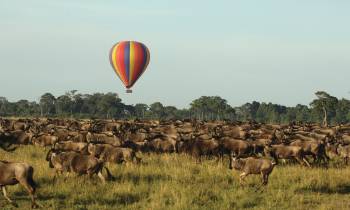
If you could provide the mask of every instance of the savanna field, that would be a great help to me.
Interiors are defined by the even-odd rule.
[[[228,170],[228,159],[218,164],[215,158],[205,160],[200,164],[194,159],[186,155],[172,154],[142,154],[142,163],[138,165],[130,163],[121,165],[112,164],[108,165],[115,179],[107,182],[104,186],[97,177],[89,178],[85,176],[78,177],[72,173],[66,180],[61,176],[54,185],[52,179],[54,175],[53,169],[49,168],[48,163],[45,159],[48,149],[32,146],[22,146],[12,153],[0,151],[0,159],[12,161],[25,161],[34,167],[34,178],[38,185],[37,193],[38,203],[42,205],[42,209],[265,209],[350,209],[350,167],[344,166],[340,160],[332,161],[328,168],[320,167],[307,168],[302,166],[293,164],[276,166],[270,177],[268,186],[261,192],[255,192],[256,186],[260,184],[260,177],[253,175],[247,177],[244,187],[240,186],[238,180],[239,171]],[[30,209],[30,200],[27,193],[20,184],[7,187],[9,196],[17,202],[19,207],[15,208],[2,197],[0,201],[1,209]]]

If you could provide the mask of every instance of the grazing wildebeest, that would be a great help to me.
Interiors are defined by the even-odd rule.
[[[112,177],[109,171],[104,165],[104,162],[92,156],[80,154],[75,152],[62,152],[52,149],[47,153],[46,159],[49,163],[50,168],[54,168],[55,172],[54,181],[58,173],[62,174],[64,172],[73,172],[79,175],[87,174],[91,176],[96,173],[103,183],[105,183],[105,179],[102,173],[102,169],[105,168],[107,172],[108,178]]]
[[[244,158],[240,159],[240,158],[237,159],[232,156],[234,155],[230,155],[230,163],[229,168],[233,170],[233,168],[242,172],[240,175],[240,183],[242,186],[245,177],[249,175],[250,174],[261,174],[262,176],[262,184],[260,187],[268,184],[268,178],[274,167],[275,163],[268,159],[264,158],[258,158],[252,157]]]
[[[236,139],[234,139],[229,137],[225,137],[220,139],[220,149],[222,153],[222,155],[227,154],[229,154],[228,155],[232,153],[235,157],[241,157],[245,156],[246,157],[250,155],[254,152],[254,146],[247,141]]]
[[[4,197],[12,204],[16,206],[17,206],[7,195],[6,186],[9,185],[14,185],[20,183],[28,192],[31,198],[32,202],[32,208],[36,208],[39,206],[38,205],[35,200],[35,195],[36,185],[33,179],[33,175],[34,171],[33,167],[26,163],[18,163],[14,162],[0,161],[0,187],[3,192]]]
[[[219,161],[220,156],[219,155],[220,146],[217,140],[213,139],[207,140],[198,140],[195,139],[187,141],[182,141],[178,143],[177,142],[176,148],[179,153],[183,153],[184,152],[193,156],[197,158],[197,161],[201,162],[202,160],[202,156],[206,156],[213,155],[217,156]]]
[[[145,146],[146,151],[150,152],[150,151],[158,153],[172,153],[176,151],[176,147],[175,149],[176,144],[176,140],[170,138],[166,139],[163,139],[157,138],[150,141],[146,141]]]

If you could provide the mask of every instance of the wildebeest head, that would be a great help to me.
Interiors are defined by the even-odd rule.
[[[245,162],[242,159],[233,157],[231,156],[230,158],[229,169],[233,169],[240,170],[244,167]]]
[[[11,133],[10,133],[6,131],[2,131],[1,133],[0,131],[0,148],[6,151],[7,152],[11,152],[15,150],[16,148],[17,150],[17,146],[15,146],[12,140]]]
[[[271,145],[265,145],[264,148],[264,152],[265,156],[271,157],[269,156],[273,155],[270,153],[272,153],[272,149]]]
[[[58,151],[52,148],[48,151],[48,152],[46,156],[46,161],[50,162],[49,163],[49,167],[51,168],[55,168],[54,167],[52,163],[52,158],[56,156],[58,152]]]

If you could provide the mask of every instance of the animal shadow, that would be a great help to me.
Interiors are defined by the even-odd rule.
[[[126,173],[126,174],[114,176],[112,180],[112,181],[116,182],[120,182],[124,180],[131,181],[136,184],[143,182],[151,183],[159,181],[165,181],[170,179],[172,177],[166,176],[168,175],[156,174],[152,174],[142,175],[130,173]]]
[[[350,194],[350,184],[344,184],[340,185],[336,185],[335,187],[331,187],[327,185],[323,185],[319,186],[320,185],[314,185],[302,188],[297,190],[299,192],[312,192],[326,194]]]

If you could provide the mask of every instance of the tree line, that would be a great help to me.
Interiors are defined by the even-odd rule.
[[[20,100],[16,102],[10,102],[4,97],[0,97],[0,117],[54,117],[63,118],[122,119],[161,119],[161,120],[174,119],[224,120],[253,121],[264,123],[314,122],[326,125],[331,124],[350,123],[350,100],[344,98],[339,99],[323,91],[319,91],[315,93],[315,99],[308,105],[303,105],[299,104],[294,107],[288,107],[283,105],[253,101],[238,107],[233,107],[228,104],[226,100],[218,96],[203,96],[191,102],[189,108],[179,109],[174,106],[166,106],[159,102],[148,104],[139,103],[134,105],[128,105],[122,102],[121,98],[115,93],[106,93],[80,94],[77,90],[67,91],[64,95],[56,97],[50,93],[43,94],[38,101]]]

